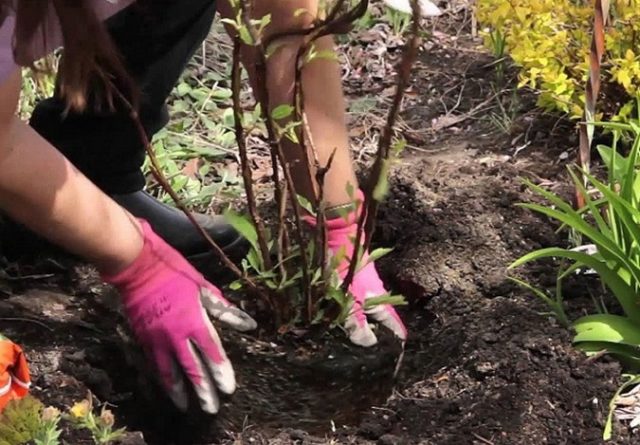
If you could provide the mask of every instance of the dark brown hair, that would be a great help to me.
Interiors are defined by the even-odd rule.
[[[118,89],[133,105],[137,103],[135,89],[116,48],[103,24],[98,18],[92,8],[90,0],[16,0],[0,0],[0,24],[16,4],[15,12],[16,24],[13,39],[14,58],[19,65],[34,67],[33,63],[35,56],[32,52],[31,42],[41,39],[44,44],[45,35],[46,17],[52,10],[59,20],[63,39],[63,57],[59,66],[57,85],[57,94],[66,100],[68,108],[80,111],[86,108],[89,96],[93,105],[99,107],[106,104],[112,109],[114,105],[114,87]]]

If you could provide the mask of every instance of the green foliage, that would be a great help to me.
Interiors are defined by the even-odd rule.
[[[42,403],[32,396],[28,396],[18,400],[10,401],[0,416],[0,445],[18,445],[25,444],[34,439],[41,426],[41,414],[43,407]]]
[[[292,319],[283,319],[284,324],[295,324],[298,320],[304,301],[302,297],[304,284],[301,266],[301,249],[297,244],[290,247],[289,255],[279,263],[268,269],[262,259],[258,242],[258,233],[249,216],[240,214],[229,208],[224,214],[228,223],[232,226],[248,240],[251,246],[247,255],[242,261],[243,272],[254,281],[263,286],[277,298],[282,298],[282,294],[289,292],[290,306],[293,310]],[[338,274],[338,266],[344,258],[344,251],[330,257],[325,270],[320,267],[316,267],[310,270],[312,292],[319,295],[311,324],[319,323],[325,319],[325,302],[337,303],[339,309],[338,314],[329,321],[332,327],[342,324],[348,316],[352,307],[353,296],[340,289],[342,282]],[[407,304],[405,298],[400,295],[385,294],[375,298],[368,299],[365,305],[366,310],[382,304],[399,305]],[[361,251],[359,255],[357,271],[369,263],[376,261],[390,253],[394,249],[388,248],[379,248],[371,251],[366,262],[362,261]],[[312,239],[307,239],[307,264],[312,264],[317,247]],[[229,286],[233,290],[243,289],[244,284],[243,280],[236,280]],[[303,208],[312,208],[311,203],[299,195],[298,200]],[[267,243],[270,249],[274,248],[275,242],[267,232]]]
[[[19,105],[19,115],[26,120],[31,114],[37,102],[41,100],[52,96],[55,86],[55,79],[54,75],[58,62],[58,57],[55,55],[50,55],[36,63],[36,68],[41,71],[35,71],[29,68],[22,68],[22,81]]]
[[[384,18],[383,20],[390,24],[392,30],[394,34],[399,35],[405,34],[408,30],[411,24],[412,19],[411,14],[404,13],[390,8],[386,8]]]
[[[632,372],[640,372],[640,306],[638,302],[640,294],[640,174],[638,170],[640,157],[640,124],[635,118],[627,124],[615,123],[596,123],[612,132],[614,137],[612,147],[599,146],[598,150],[608,173],[606,184],[586,172],[587,186],[571,168],[571,178],[584,197],[586,204],[583,209],[574,210],[571,204],[557,195],[527,181],[530,189],[548,201],[548,206],[529,203],[522,206],[547,216],[561,223],[564,227],[576,232],[594,246],[593,252],[587,253],[579,250],[555,247],[540,249],[525,255],[513,263],[510,267],[516,267],[531,261],[547,258],[562,258],[571,264],[559,273],[559,279],[584,268],[595,271],[603,284],[614,296],[620,307],[621,313],[609,313],[601,306],[597,304],[595,313],[580,317],[569,324],[575,332],[573,340],[574,345],[589,355],[605,352],[617,358]],[[564,325],[568,322],[562,306],[562,298],[558,290],[555,300],[525,283],[520,282],[544,301],[548,303]],[[618,141],[626,135],[634,140],[629,154],[625,157],[617,151]],[[611,434],[611,424],[606,425],[605,438]]]
[[[185,74],[176,87],[169,103],[169,109],[172,118],[168,126],[154,136],[152,144],[162,171],[172,188],[187,205],[196,208],[207,208],[214,199],[238,198],[242,190],[242,179],[238,172],[231,167],[212,167],[213,163],[237,152],[231,96],[231,90],[221,85],[228,77],[228,73],[218,73],[211,71],[203,75]],[[165,203],[174,204],[169,194],[162,190],[151,175],[150,162],[147,157],[143,166],[150,192]],[[260,116],[260,109],[258,105],[255,109],[244,112],[242,119],[244,125],[260,132],[263,127]]]
[[[28,395],[22,399],[10,401],[0,416],[0,445],[21,445],[31,443],[38,445],[61,445],[60,437],[62,433],[60,421],[64,420],[70,423],[75,428],[88,430],[92,435],[93,443],[97,445],[107,445],[115,442],[123,436],[125,429],[114,429],[114,417],[110,410],[103,408],[99,416],[94,415],[90,397],[75,404],[69,409],[68,413],[61,414],[59,410],[53,407],[46,407],[35,397]]]
[[[125,428],[114,429],[115,420],[111,411],[103,407],[99,416],[94,415],[91,397],[77,403],[71,408],[65,417],[75,428],[88,430],[92,435],[94,443],[98,445],[107,445],[121,438],[125,432]]]
[[[519,86],[528,86],[539,91],[538,105],[546,110],[563,112],[573,119],[581,118],[584,105],[584,86],[587,76],[593,17],[593,2],[569,0],[479,0],[477,10],[478,21],[481,26],[486,46],[499,58],[506,51],[519,69]],[[634,105],[632,101],[640,84],[640,53],[638,49],[637,35],[640,30],[640,5],[634,0],[612,0],[611,5],[611,20],[606,32],[606,50],[602,61],[603,77],[603,92],[612,102],[628,104],[617,113],[617,119],[624,120],[628,117]]]
[[[61,419],[60,411],[53,407],[48,407],[43,409],[41,416],[41,422],[40,427],[34,436],[34,441],[35,445],[60,445],[60,440],[61,431],[58,426]]]

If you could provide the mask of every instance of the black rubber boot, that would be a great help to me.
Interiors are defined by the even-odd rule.
[[[207,241],[181,210],[175,208],[162,203],[144,191],[112,196],[115,201],[135,216],[147,220],[155,232],[169,244],[189,259],[205,258],[215,254]],[[248,248],[248,243],[222,216],[193,213],[195,219],[206,231],[209,235],[223,250],[226,254],[236,261],[244,257]]]
[[[193,266],[209,279],[219,279],[229,273],[209,244],[182,211],[163,204],[144,191],[112,196],[113,199],[135,216],[146,219],[159,236],[181,253]],[[50,254],[60,253],[61,249],[5,215],[0,215],[0,255],[12,260]],[[194,213],[195,218],[232,261],[238,264],[248,251],[250,244],[220,216]]]

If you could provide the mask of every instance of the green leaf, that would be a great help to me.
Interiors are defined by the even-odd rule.
[[[579,262],[595,270],[599,275],[602,281],[614,294],[623,308],[627,316],[636,323],[640,323],[640,308],[637,304],[637,297],[634,290],[616,273],[609,268],[606,263],[584,253],[555,247],[536,250],[523,256],[510,265],[509,269],[517,267],[528,262],[544,258],[565,258]]]
[[[586,204],[595,220],[599,230],[605,237],[611,238],[612,233],[603,218],[591,197],[590,196],[582,182],[570,168],[569,173],[575,184],[577,188],[584,198]],[[586,175],[586,171],[582,173]]]
[[[211,97],[215,99],[222,100],[226,100],[231,98],[233,93],[231,89],[229,88],[216,87],[212,89],[211,93]]]
[[[389,189],[389,184],[388,177],[390,166],[390,159],[383,159],[380,174],[378,181],[373,191],[372,198],[379,202],[383,201],[388,193]]]
[[[379,305],[391,305],[393,306],[406,305],[407,303],[406,299],[401,295],[394,295],[387,294],[376,297],[369,298],[365,300],[364,310],[368,310],[373,308]]]
[[[230,208],[224,212],[224,216],[228,223],[238,232],[251,244],[255,251],[259,251],[258,238],[257,231],[248,217],[239,214]]]
[[[251,35],[246,26],[242,25],[238,30],[240,39],[241,39],[243,43],[249,46],[253,46],[254,44],[253,39]]]
[[[549,306],[560,323],[565,327],[569,327],[570,324],[564,311],[561,301],[554,300],[542,291],[536,288],[530,284],[514,277],[506,277],[511,281],[528,290]]]
[[[640,137],[636,137],[633,144],[632,149],[628,157],[628,161],[626,167],[627,168],[626,173],[623,177],[622,187],[620,193],[620,195],[626,199],[631,200],[632,196],[633,178],[635,178],[635,167],[636,161],[640,152]]]
[[[295,110],[295,108],[288,104],[281,104],[274,108],[271,114],[272,118],[276,120],[279,120],[287,118],[291,116]]]
[[[191,91],[191,87],[188,83],[184,82],[180,82],[176,88],[176,92],[179,97],[181,97],[187,94]]]
[[[564,223],[573,229],[588,237],[591,241],[597,245],[599,251],[603,256],[607,254],[616,259],[619,264],[624,264],[634,277],[636,281],[640,282],[640,270],[629,259],[626,254],[613,240],[608,238],[583,220],[578,213],[570,209],[567,213],[535,204],[520,204],[518,205],[539,212]]]
[[[610,172],[613,167],[613,178],[618,179],[622,177],[626,168],[627,162],[626,158],[625,158],[611,148],[603,145],[598,145],[597,149],[600,155],[600,156]]]
[[[368,258],[369,262],[374,262],[390,253],[395,249],[393,248],[377,248],[370,253]]]
[[[251,249],[250,249],[246,256],[247,260],[252,268],[258,273],[262,272],[263,266],[262,268],[262,263],[261,258],[258,252],[255,248]]]
[[[238,30],[240,26],[239,25],[235,20],[227,18],[223,18],[219,20],[221,21],[219,22],[225,23],[231,26],[235,29]]]
[[[298,203],[303,209],[304,209],[311,215],[315,216],[316,214],[314,210],[313,206],[309,200],[303,196],[298,194],[296,195]]]
[[[587,342],[604,342],[622,344],[640,348],[640,325],[635,323],[628,318],[622,316],[610,314],[594,314],[586,316],[580,318],[573,323],[573,326],[576,331],[576,335],[573,340],[574,343]]]
[[[638,223],[640,220],[640,211],[632,205],[629,201],[624,199],[594,177],[585,172],[584,174],[597,189],[602,193],[609,203],[609,211],[615,213],[615,215],[619,217],[621,222],[625,227],[627,231],[632,237],[632,241],[640,244],[640,227],[638,227]],[[592,210],[593,217],[600,212],[596,210]]]
[[[229,286],[230,289],[236,291],[241,289],[242,287],[242,282],[239,280],[235,280],[237,281],[233,281]]]
[[[355,190],[354,185],[350,182],[348,181],[346,185],[346,191],[351,201],[355,201]]]

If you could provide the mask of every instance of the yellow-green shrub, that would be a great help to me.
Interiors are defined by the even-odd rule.
[[[548,111],[562,111],[574,120],[581,117],[584,104],[584,88],[587,77],[594,10],[593,1],[569,0],[478,0],[477,17],[487,46],[495,50],[497,38],[504,38],[505,50],[519,69],[519,86],[529,86],[539,92],[538,105]],[[606,50],[602,63],[602,88],[606,109],[613,109],[617,114],[616,119],[624,119],[632,110],[631,99],[636,97],[640,79],[640,0],[612,0],[609,23],[606,32]]]

